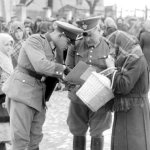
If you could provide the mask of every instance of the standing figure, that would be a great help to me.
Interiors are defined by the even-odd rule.
[[[92,112],[82,101],[82,100],[77,97],[76,92],[79,88],[81,86],[77,85],[72,86],[69,90],[68,96],[70,100],[70,105],[68,117],[67,121],[70,131],[73,135],[73,150],[85,150],[86,146],[86,134],[89,128],[91,139],[91,150],[102,150],[103,148],[104,141],[103,132],[108,129],[110,128],[111,122],[111,112],[107,112],[105,109],[105,106],[101,108],[96,112]],[[76,42],[74,47],[70,49],[68,49],[68,52],[66,60],[66,64],[69,68],[73,69],[78,63],[79,61],[83,61],[84,62],[90,66],[92,66],[99,72],[107,68],[106,64],[105,63],[105,57],[108,55],[109,51],[109,47],[105,40],[100,34],[99,27],[97,26],[100,18],[98,17],[93,17],[87,19],[78,21],[77,23],[83,30],[84,28],[83,38]]]
[[[49,98],[49,93],[53,92],[54,85],[53,81],[58,78],[62,78],[64,70],[66,70],[65,66],[61,64],[56,62],[55,57],[55,53],[57,53],[59,48],[59,50],[65,49],[70,44],[70,40],[75,40],[77,35],[83,31],[81,29],[67,23],[62,22],[58,21],[57,24],[57,28],[53,32],[45,34],[35,34],[30,36],[22,47],[19,56],[18,60],[18,64],[14,72],[10,77],[5,83],[2,90],[6,93],[7,97],[7,106],[10,116],[10,124],[11,134],[12,150],[39,150],[39,144],[43,138],[42,129],[45,119],[46,108],[46,104],[45,100]],[[47,83],[47,78],[50,78],[48,85]],[[55,52],[55,47],[58,50]]]
[[[10,26],[9,32],[10,34],[13,38],[14,39],[14,43],[13,50],[11,55],[12,61],[14,68],[17,66],[18,57],[20,52],[20,50],[26,38],[25,29],[24,25],[20,22],[18,21],[14,21]]]
[[[5,95],[3,91],[2,93],[2,88],[1,90],[3,84],[13,71],[13,66],[11,61],[10,52],[12,51],[13,45],[13,39],[9,34],[5,33],[0,33],[0,150],[6,150],[6,143],[10,143],[10,131],[9,120],[9,116],[6,108],[4,108],[5,99]]]
[[[114,49],[114,60],[111,56],[106,59],[106,63],[108,67],[117,67],[117,72],[114,79],[113,89],[115,97],[112,101],[111,99],[108,106],[110,110],[114,111],[114,119],[111,140],[111,150],[150,150],[150,112],[148,99],[149,81],[148,65],[140,47],[136,42],[137,40],[130,35],[122,31],[117,31],[112,33],[108,39],[111,45]]]

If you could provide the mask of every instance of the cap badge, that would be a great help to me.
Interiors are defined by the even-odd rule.
[[[83,23],[82,27],[85,31],[87,29],[88,25]]]

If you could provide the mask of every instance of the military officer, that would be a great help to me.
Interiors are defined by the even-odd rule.
[[[45,120],[45,91],[46,85],[45,86],[44,78],[50,77],[57,78],[62,78],[63,74],[67,67],[55,61],[55,52],[57,55],[58,51],[54,51],[55,48],[61,51],[67,47],[69,43],[74,41],[78,34],[83,31],[79,28],[64,22],[57,21],[57,27],[54,31],[50,33],[46,33],[45,35],[36,34],[31,36],[27,39],[20,52],[18,60],[18,65],[14,73],[10,77],[4,85],[3,88],[4,93],[6,93],[7,97],[7,106],[10,116],[11,139],[12,143],[12,150],[39,150],[39,144],[41,141],[43,136],[42,131],[42,127]],[[47,90],[54,89],[50,87],[51,83],[50,81],[49,86],[50,89],[46,89]]]
[[[70,99],[70,107],[68,115],[67,121],[70,131],[73,135],[73,150],[85,150],[86,144],[86,133],[88,129],[89,128],[91,139],[91,150],[102,150],[104,141],[103,134],[104,131],[110,128],[111,122],[111,113],[106,111],[104,107],[100,108],[97,112],[93,112],[76,96],[76,92],[79,88],[79,86],[74,84],[74,88],[69,89],[69,93],[68,96]],[[82,61],[86,62],[89,66],[92,66],[99,72],[107,68],[105,62],[105,57],[108,55],[109,51],[109,47],[106,42],[104,38],[100,35],[100,30],[98,26],[98,23],[100,18],[98,17],[92,17],[90,18],[78,21],[77,24],[84,30],[83,34],[83,38],[75,43],[75,46],[71,46],[73,47],[68,50],[68,52],[66,60],[66,64],[70,69],[74,68],[79,61]]]

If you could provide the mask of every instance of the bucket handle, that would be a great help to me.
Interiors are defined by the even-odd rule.
[[[114,82],[115,76],[117,71],[116,69],[113,73],[113,75],[111,84],[110,88],[112,89]]]
[[[98,73],[105,75],[106,76],[107,76],[113,73],[109,71],[111,71],[111,69],[116,69],[116,67],[111,67],[109,68],[108,68]],[[108,73],[107,74],[107,72],[108,72]]]
[[[112,89],[114,82],[116,71],[117,73],[116,67],[111,67],[109,68],[108,68],[100,72],[100,74],[105,75],[103,76],[107,76],[113,73],[109,71],[112,69],[115,69],[115,72],[114,70],[112,80],[110,88]],[[106,74],[104,73],[109,72]]]

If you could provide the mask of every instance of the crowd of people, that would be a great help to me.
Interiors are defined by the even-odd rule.
[[[64,84],[67,91],[70,102],[68,113],[66,117],[67,124],[73,137],[73,150],[86,150],[86,134],[89,128],[91,139],[90,150],[104,150],[104,139],[103,132],[111,127],[113,121],[111,140],[111,150],[150,150],[150,112],[148,96],[149,87],[150,47],[150,20],[142,22],[138,20],[126,21],[122,18],[115,20],[110,17],[103,18],[97,16],[73,21],[66,21],[65,18],[57,19],[53,17],[44,19],[37,17],[34,22],[30,17],[27,17],[24,22],[17,20],[13,20],[6,24],[2,18],[0,21],[0,107],[0,150],[6,150],[5,142],[11,143],[13,150],[39,150],[39,145],[43,137],[42,128],[46,118],[46,103],[49,99],[53,91],[61,89],[61,85]],[[112,87],[115,97],[94,113],[76,94],[83,83],[73,83],[65,80],[66,75],[81,61],[94,68],[96,72],[100,72],[108,68],[112,68],[111,73],[108,77],[111,81],[114,76],[114,82]],[[112,121],[112,113],[114,113],[114,118]]]

